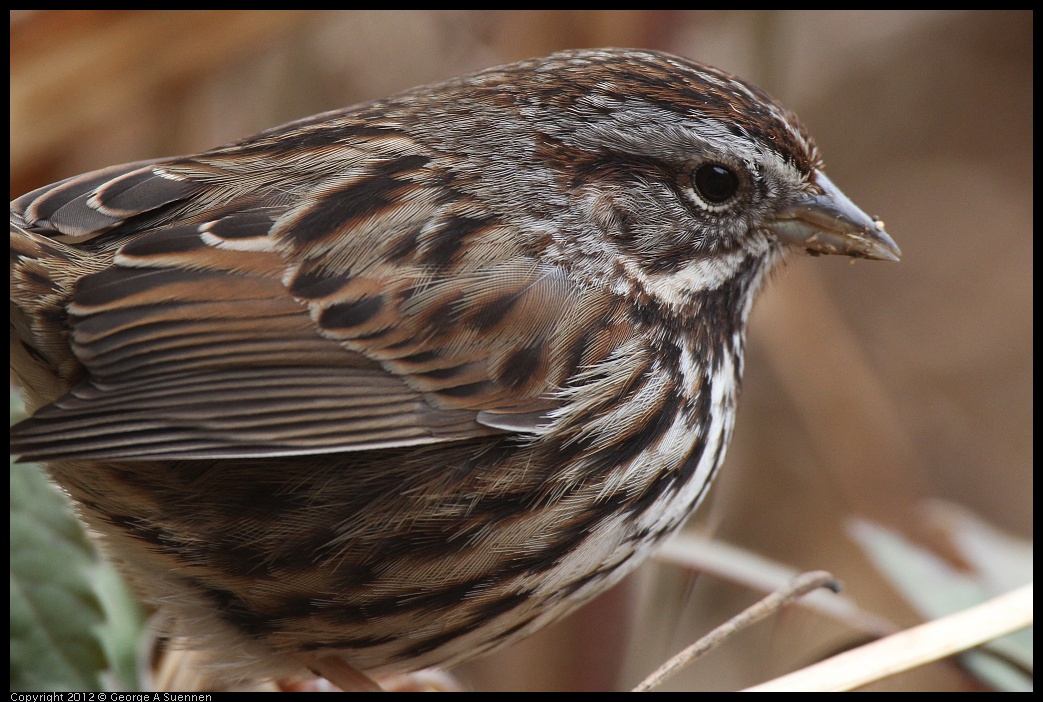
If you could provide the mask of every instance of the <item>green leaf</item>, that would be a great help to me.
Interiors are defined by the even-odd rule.
[[[95,563],[95,554],[60,492],[50,484],[39,469],[31,465],[16,465],[12,462],[10,476],[10,568],[11,690],[101,690],[100,672],[107,667],[103,647],[93,630],[103,622],[104,614],[88,576]]]

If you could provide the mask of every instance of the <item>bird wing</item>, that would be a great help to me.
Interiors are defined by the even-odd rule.
[[[58,324],[80,367],[75,386],[12,429],[11,451],[36,459],[184,459],[269,456],[386,448],[537,430],[559,402],[556,394],[576,369],[606,356],[624,326],[606,298],[576,284],[559,267],[543,262],[503,218],[452,187],[453,172],[395,130],[343,129],[328,135],[326,121],[311,132],[306,122],[287,132],[274,131],[198,157],[131,164],[73,178],[12,202],[12,309],[31,310],[44,274],[71,288],[61,309],[36,327]],[[27,349],[42,335],[22,331]]]

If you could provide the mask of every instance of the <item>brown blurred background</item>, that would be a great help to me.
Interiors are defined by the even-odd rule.
[[[1032,519],[1032,15],[1028,12],[509,11],[309,12],[13,11],[11,15],[11,196],[80,172],[111,164],[202,150],[280,123],[499,63],[573,47],[613,45],[664,49],[721,67],[760,85],[801,116],[818,141],[833,180],[864,209],[881,217],[905,254],[900,265],[795,257],[757,303],[751,325],[745,385],[733,444],[715,494],[693,520],[693,528],[800,569],[827,568],[843,579],[851,598],[904,627],[918,618],[846,535],[845,519],[856,513],[889,525],[944,552],[944,538],[934,540],[918,514],[919,501],[933,496],[961,504],[1002,529],[1030,538]],[[463,684],[476,689],[627,689],[680,648],[757,597],[745,587],[651,563],[603,599],[525,643],[458,669]],[[670,683],[669,689],[728,690],[762,681],[858,640],[858,635],[803,611],[792,611],[750,630]],[[878,689],[963,689],[968,683],[952,666],[941,664],[885,682]]]

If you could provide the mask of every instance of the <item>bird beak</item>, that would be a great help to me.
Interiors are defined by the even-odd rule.
[[[884,230],[883,222],[868,216],[834,185],[822,172],[818,171],[815,179],[823,192],[799,201],[782,211],[773,219],[768,228],[781,242],[805,249],[813,254],[835,254],[879,260],[900,261],[901,250]]]

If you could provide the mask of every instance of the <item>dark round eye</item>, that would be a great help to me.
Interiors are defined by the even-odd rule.
[[[710,204],[721,204],[732,198],[738,191],[740,184],[739,176],[732,169],[718,163],[704,163],[697,168],[693,175],[693,184],[698,194]]]

